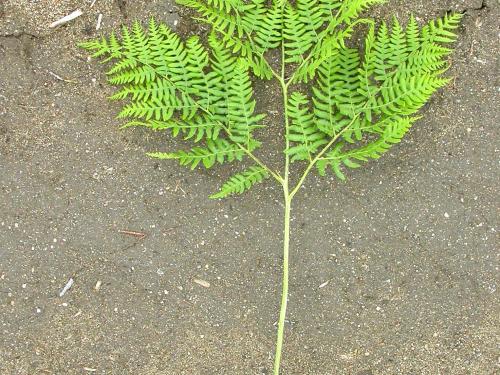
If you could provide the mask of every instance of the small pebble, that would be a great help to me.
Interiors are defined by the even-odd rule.
[[[204,280],[200,279],[194,279],[193,281],[197,284],[203,287],[208,288],[210,287],[210,283]]]
[[[328,285],[330,281],[328,279],[325,283],[324,281],[320,286],[319,284],[319,288],[322,288]]]

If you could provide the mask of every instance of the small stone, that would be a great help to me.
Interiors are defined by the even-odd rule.
[[[205,288],[209,288],[210,287],[210,283],[204,280],[200,279],[194,279],[193,281],[197,284]]]

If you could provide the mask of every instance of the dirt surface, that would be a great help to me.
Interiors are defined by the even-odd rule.
[[[165,135],[134,130],[120,131],[114,117],[120,105],[105,100],[112,90],[104,84],[104,69],[75,46],[77,42],[98,36],[95,27],[98,14],[103,13],[102,33],[109,33],[121,24],[153,15],[187,34],[198,28],[167,1],[97,1],[91,9],[89,0],[0,0],[0,374],[269,374],[274,346],[280,284],[281,234],[281,191],[270,184],[259,186],[245,196],[216,202],[206,199],[230,173],[230,167],[190,172],[174,164],[147,159],[143,152],[162,150],[173,144]],[[350,174],[347,184],[311,177],[294,204],[291,291],[283,374],[412,374],[493,375],[499,371],[498,234],[498,137],[499,109],[498,54],[500,7],[497,0],[395,1],[377,9],[377,17],[416,15],[422,22],[452,9],[466,12],[451,70],[454,83],[435,96],[406,140],[382,159]],[[280,104],[272,89],[260,84],[258,99],[265,109],[279,110]],[[80,7],[85,15],[60,29],[50,30],[48,24]],[[71,277],[75,282],[63,297],[58,294]],[[145,238],[119,232],[125,230],[145,233]],[[209,289],[194,283],[194,279],[209,281]],[[280,161],[276,151],[269,156],[276,162]]]

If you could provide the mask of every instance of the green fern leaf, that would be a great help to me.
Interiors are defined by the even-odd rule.
[[[241,161],[245,153],[243,149],[239,148],[238,146],[223,139],[218,139],[214,140],[207,140],[206,147],[194,147],[189,151],[179,151],[171,153],[160,152],[148,153],[148,156],[159,159],[169,159],[178,160],[180,165],[190,167],[190,169],[194,169],[201,163],[204,167],[208,169],[212,167],[217,163],[222,164],[226,162],[231,162],[235,160]],[[250,145],[250,150],[253,150],[260,145],[258,141],[252,141]]]
[[[228,84],[228,106],[227,119],[230,139],[237,143],[247,146],[251,143],[251,134],[254,129],[261,127],[260,122],[265,116],[261,114],[254,115],[256,102],[252,98],[253,92],[248,74],[248,69],[246,64],[243,60],[239,60],[236,67],[234,74]]]
[[[382,132],[376,140],[370,142],[364,146],[348,150],[343,152],[344,143],[338,143],[334,148],[318,161],[317,166],[318,171],[322,175],[326,175],[326,168],[330,167],[336,176],[342,180],[346,179],[341,167],[353,168],[357,168],[361,165],[357,162],[365,162],[371,159],[378,159],[385,153],[395,144],[399,143],[403,137],[408,131],[417,118],[404,117],[402,118],[396,118],[384,121]]]
[[[291,161],[302,160],[312,160],[313,156],[318,150],[322,146],[328,143],[326,136],[316,125],[314,120],[314,116],[309,109],[309,102],[304,94],[295,91],[290,97],[289,104],[289,115],[291,122],[287,136],[292,145],[284,151],[291,157]]]
[[[240,38],[243,36],[246,30],[239,14],[239,2],[222,1],[218,4],[207,1],[206,3],[198,0],[175,0],[180,4],[193,9],[197,11],[202,16],[197,20],[210,24],[217,31],[221,32],[229,37],[236,36]],[[222,8],[219,4],[223,4]]]
[[[253,166],[243,172],[236,174],[229,179],[226,183],[224,183],[219,192],[210,196],[211,199],[218,199],[227,197],[231,195],[237,194],[241,194],[249,189],[256,184],[264,181],[269,175],[265,169],[260,166]]]
[[[341,6],[336,17],[333,18],[331,22],[330,28],[334,25],[335,28],[343,23],[347,24],[351,24],[353,20],[359,16],[361,12],[365,10],[374,5],[381,4],[385,3],[388,0],[344,0]]]
[[[265,1],[255,1],[256,5],[256,9],[254,13],[248,16],[248,22],[253,24],[256,20],[255,29],[255,36],[253,40],[260,50],[264,52],[273,48],[277,48],[280,44],[282,39],[283,19],[281,8],[275,0],[270,8],[267,8],[263,5]]]
[[[398,20],[394,16],[392,25],[389,46],[389,53],[387,61],[390,68],[396,67],[404,63],[408,56],[408,49],[406,41],[406,35]]]
[[[418,24],[414,16],[412,15],[408,23],[406,30],[406,38],[407,42],[408,50],[410,53],[416,50],[420,47],[422,40],[420,33],[420,29]]]
[[[313,99],[315,106],[314,112],[318,120],[317,123],[319,128],[325,133],[332,136],[354,120],[354,124],[348,130],[343,132],[344,139],[352,142],[352,135],[355,134],[357,139],[361,139],[361,133],[357,129],[363,124],[359,119],[355,119],[361,111],[365,108],[366,100],[358,91],[360,88],[361,82],[359,70],[360,64],[359,54],[356,49],[342,49],[334,56],[322,63],[319,68],[319,77],[317,83],[313,88]]]
[[[175,137],[182,134],[184,140],[192,140],[197,143],[203,139],[210,140],[216,140],[224,130],[221,124],[210,116],[206,115],[200,115],[189,120],[189,122],[185,121],[172,119],[167,121],[162,121],[150,120],[145,122],[143,121],[131,121],[122,126],[122,128],[135,127],[139,126],[148,128],[155,131],[170,130],[172,135]]]
[[[294,7],[288,3],[285,5],[284,20],[284,28],[283,32],[285,56],[285,63],[301,63],[304,59],[304,55],[312,46],[315,40],[315,34],[304,21],[304,17],[299,13],[295,7]]]
[[[433,93],[447,84],[449,80],[445,78],[440,78],[430,74],[422,74],[409,77],[396,75],[392,79],[388,79],[380,89],[381,94],[377,99],[377,105],[371,108],[376,114],[395,115],[410,115],[418,111],[428,100]]]
[[[451,43],[456,40],[456,34],[451,32],[459,27],[463,14],[459,13],[454,13],[452,14],[448,14],[441,18],[436,21],[432,20],[422,29],[422,39],[428,42]]]

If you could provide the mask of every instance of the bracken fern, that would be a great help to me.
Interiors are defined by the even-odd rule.
[[[120,87],[111,100],[127,100],[118,117],[130,119],[123,126],[143,126],[156,131],[169,130],[173,137],[180,136],[196,144],[189,150],[148,153],[153,158],[178,160],[180,164],[195,169],[198,165],[207,168],[245,158],[250,159],[253,165],[231,177],[212,198],[222,198],[245,191],[271,177],[283,188],[285,205],[282,295],[273,374],[279,374],[288,291],[288,275],[291,202],[310,172],[315,168],[321,176],[330,171],[341,180],[345,179],[345,171],[379,157],[400,141],[419,117],[417,113],[435,91],[446,85],[450,78],[442,77],[448,67],[447,59],[452,50],[444,46],[455,41],[454,31],[459,25],[461,14],[448,14],[421,27],[412,16],[404,26],[395,18],[388,24],[383,22],[378,25],[371,19],[360,17],[362,11],[385,0],[272,0],[176,0],[181,4],[193,9],[197,15],[195,19],[210,25],[212,30],[206,42],[201,42],[197,36],[184,41],[166,26],[151,20],[146,32],[137,21],[130,29],[123,27],[119,38],[113,34],[108,38],[82,43],[82,47],[112,64],[107,73],[109,83]],[[280,171],[272,169],[254,153],[262,144],[254,137],[254,130],[264,126],[265,115],[255,111],[251,74],[263,80],[276,79],[280,85],[284,115],[284,168]],[[361,49],[347,42],[357,28],[367,34]],[[279,64],[273,64],[268,51],[277,49],[280,55]],[[292,170],[291,163],[299,162],[297,170]]]

